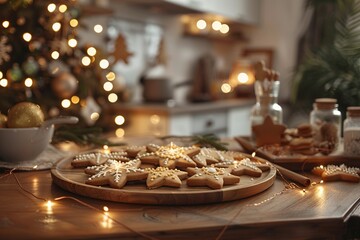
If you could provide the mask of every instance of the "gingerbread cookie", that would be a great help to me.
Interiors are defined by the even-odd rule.
[[[316,175],[321,176],[324,181],[335,181],[339,180],[351,182],[359,182],[360,180],[360,170],[359,168],[351,167],[347,167],[347,166],[343,164],[339,166],[333,165],[328,165],[324,167],[322,166],[316,167],[311,171]]]
[[[264,170],[265,171],[270,169],[269,165],[263,164],[259,164],[261,163],[251,161],[248,157],[244,159],[239,161],[237,160],[230,160],[215,164],[215,166],[220,167],[226,167],[230,169],[231,169],[231,174],[238,176],[245,175],[247,175],[253,177],[260,177],[262,174],[262,170],[257,166],[261,166]]]
[[[145,153],[146,151],[146,147],[144,146],[130,146],[126,148],[125,151],[126,152],[128,157],[131,158],[136,158],[138,154]]]
[[[272,119],[269,115],[267,115],[264,120],[263,124],[255,125],[251,128],[255,136],[256,140],[256,144],[257,146],[261,146],[271,144],[280,144],[282,139],[282,135],[286,129],[285,125],[279,124],[275,124]]]
[[[153,144],[148,145],[147,148],[148,152],[143,154],[139,154],[138,157],[143,163],[147,163],[155,165],[159,165],[163,167],[167,167],[171,169],[177,168],[184,169],[188,167],[195,167],[196,163],[190,158],[200,152],[200,149],[196,147],[180,147],[172,143],[168,145],[164,146],[160,146]]]
[[[231,169],[220,168],[213,166],[204,166],[206,167],[198,168],[188,168],[187,171],[191,177],[187,179],[187,185],[191,187],[196,186],[206,186],[213,189],[220,189],[225,185],[232,185],[236,184],[240,182],[240,177],[236,176],[235,176],[230,173]]]
[[[146,184],[149,189],[153,189],[158,188],[164,186],[175,187],[179,188],[182,184],[181,180],[187,178],[188,174],[187,172],[181,171],[177,169],[170,169],[166,167],[158,167],[156,168],[149,168],[145,169],[149,174],[146,181]]]
[[[313,137],[314,133],[312,128],[310,124],[302,124],[297,127],[298,138],[299,137],[305,138],[309,138]]]
[[[109,152],[111,153],[95,152],[87,153],[76,155],[70,164],[74,167],[85,167],[90,166],[99,165],[103,164],[110,159],[114,160],[123,161],[129,161],[130,159],[126,157],[127,153],[119,151],[120,152]]]
[[[218,161],[217,156],[218,158],[217,150],[212,148],[201,148],[200,152],[194,156],[192,158],[199,168],[207,165],[210,164],[217,163]]]
[[[141,163],[139,159],[135,159],[128,162],[122,162],[113,160],[109,160],[103,165],[87,167],[84,172],[92,176],[84,183],[91,185],[100,186],[105,185],[109,185],[114,188],[121,188],[129,181],[143,180],[147,178],[148,174],[144,169],[140,169],[139,167]]]

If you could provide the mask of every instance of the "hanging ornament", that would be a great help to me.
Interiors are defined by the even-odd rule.
[[[27,75],[32,76],[36,74],[39,70],[39,66],[38,62],[35,61],[33,57],[30,57],[23,63],[22,68],[23,70]]]
[[[29,102],[22,102],[15,105],[9,109],[8,116],[7,126],[10,128],[24,128],[37,127],[41,126],[44,120],[44,115],[39,105]]]
[[[86,100],[86,104],[81,109],[81,114],[86,124],[90,125],[90,126],[95,124],[99,117],[101,112],[101,108],[100,107],[97,103],[92,96],[88,96]]]
[[[15,63],[12,68],[7,71],[6,75],[8,79],[14,82],[18,82],[19,81],[23,78],[23,74],[21,69],[17,63]]]
[[[130,52],[128,52],[128,50],[125,37],[122,35],[120,33],[116,40],[115,45],[115,49],[113,53],[111,54],[115,57],[115,61],[117,61],[121,60],[126,64],[130,63],[129,62],[128,58],[134,54]]]
[[[62,98],[70,98],[77,91],[78,83],[77,79],[71,74],[67,72],[62,72],[54,78],[52,82],[52,89],[55,93],[57,97]]]
[[[10,60],[10,56],[9,54],[12,50],[12,46],[7,43],[8,42],[8,38],[5,36],[1,36],[0,39],[0,65],[5,62],[9,61]]]

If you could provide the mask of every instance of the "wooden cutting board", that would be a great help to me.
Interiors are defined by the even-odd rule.
[[[217,203],[245,198],[259,193],[271,187],[276,177],[276,169],[273,167],[268,171],[263,172],[261,176],[257,178],[253,178],[248,176],[242,176],[239,184],[229,186],[225,186],[221,189],[216,190],[205,187],[188,187],[185,180],[180,188],[163,187],[151,190],[146,188],[145,182],[131,183],[120,189],[116,189],[105,186],[100,187],[84,184],[85,180],[88,178],[83,169],[75,168],[71,167],[73,156],[60,160],[51,170],[53,182],[62,188],[73,193],[88,197],[104,200],[126,203],[165,205],[192,205],[208,203]],[[258,158],[259,161],[265,162],[266,160]]]

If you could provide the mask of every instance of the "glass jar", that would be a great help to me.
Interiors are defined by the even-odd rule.
[[[341,137],[341,112],[337,108],[337,100],[332,98],[318,98],[313,105],[313,109],[310,114],[310,123],[315,131],[315,135],[314,137],[315,141],[320,143],[327,142],[333,144],[337,148],[339,141]]]
[[[348,107],[347,110],[347,116],[344,122],[344,152],[346,155],[353,156],[360,156],[360,106],[356,106],[358,107]]]
[[[278,95],[280,86],[280,82],[278,80],[272,81],[266,80],[256,80],[254,84],[255,91],[256,97],[256,103],[253,107],[251,111],[251,125],[258,125],[263,123],[265,117],[269,115],[272,119],[274,123],[278,124],[282,124],[282,109],[278,102]]]

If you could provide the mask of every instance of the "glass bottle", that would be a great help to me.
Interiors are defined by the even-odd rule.
[[[256,99],[256,103],[253,107],[251,111],[251,125],[257,125],[262,124],[266,116],[269,115],[272,119],[274,123],[278,124],[282,124],[282,110],[281,106],[277,103],[278,101],[278,97],[280,85],[280,81],[276,80],[270,81],[266,79],[264,80],[256,80],[254,84]]]
[[[310,123],[315,131],[314,140],[320,143],[325,142],[334,144],[335,149],[338,144],[341,137],[341,112],[336,108],[338,107],[337,100],[332,98],[318,98],[313,105],[313,109],[310,114]]]
[[[360,106],[355,107],[355,106],[351,107],[347,107],[347,116],[344,122],[344,152],[346,155],[353,156],[360,156]]]

